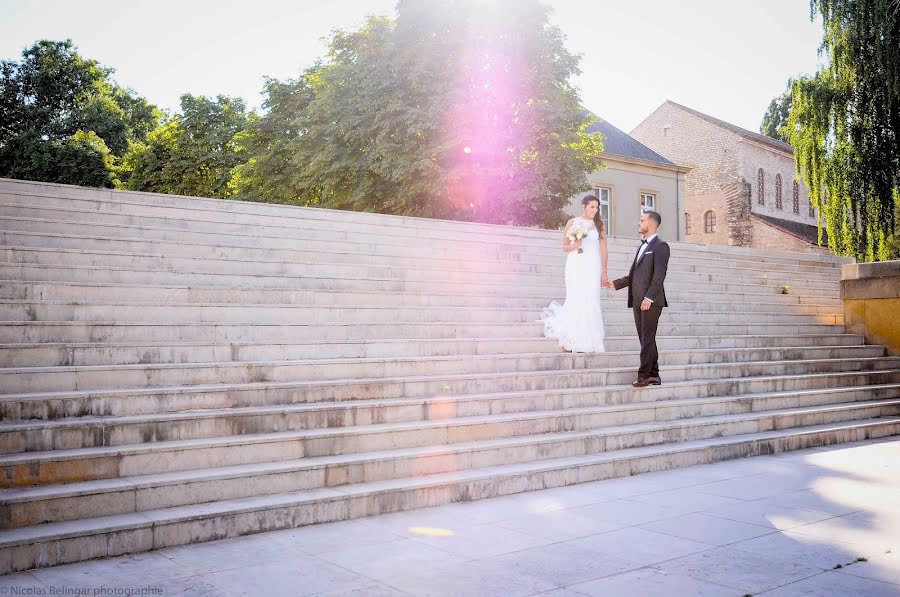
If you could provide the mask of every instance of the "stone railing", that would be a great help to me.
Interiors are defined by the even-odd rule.
[[[852,264],[843,266],[841,284],[840,288],[846,329],[849,333],[864,334],[867,343],[885,345],[891,355],[900,355],[900,261]]]

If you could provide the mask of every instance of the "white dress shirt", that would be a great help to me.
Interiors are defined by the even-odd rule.
[[[659,235],[655,234],[644,240],[646,241],[641,247],[636,258],[635,263],[638,263],[641,259],[652,241]],[[654,301],[648,297],[643,297],[653,303]]]
[[[635,260],[635,263],[639,262],[648,248],[650,243],[659,235],[654,234],[645,240],[646,241],[641,247],[639,251]]]

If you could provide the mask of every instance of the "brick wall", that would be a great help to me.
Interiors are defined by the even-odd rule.
[[[684,237],[685,242],[729,246],[729,233],[726,198],[722,190],[701,194],[687,195],[685,202],[685,213],[690,214],[692,222],[692,233]],[[715,232],[709,233],[705,232],[704,214],[710,210],[714,212],[716,217],[716,227]]]
[[[738,172],[740,137],[735,134],[684,111],[669,103],[664,103],[633,130],[630,135],[674,163],[692,168],[685,176],[685,192],[688,197],[711,193],[738,181]]]
[[[753,235],[753,226],[751,221],[749,204],[751,200],[750,185],[744,181],[727,186],[724,191],[727,213],[728,235],[728,245],[733,246],[752,246]]]

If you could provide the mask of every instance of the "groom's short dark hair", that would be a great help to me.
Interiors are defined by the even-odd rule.
[[[658,228],[661,224],[662,219],[661,216],[657,211],[647,210],[643,212],[650,218],[655,221]]]

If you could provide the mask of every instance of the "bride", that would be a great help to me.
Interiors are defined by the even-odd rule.
[[[562,306],[556,300],[543,310],[541,320],[544,324],[544,336],[558,339],[560,347],[567,352],[605,352],[604,341],[605,334],[600,301],[600,288],[607,283],[607,241],[604,227],[599,215],[599,199],[593,195],[588,195],[582,200],[583,216],[570,219],[566,225],[563,237],[563,251],[568,253],[565,268],[566,300]],[[579,236],[584,236],[582,240],[573,240]]]

